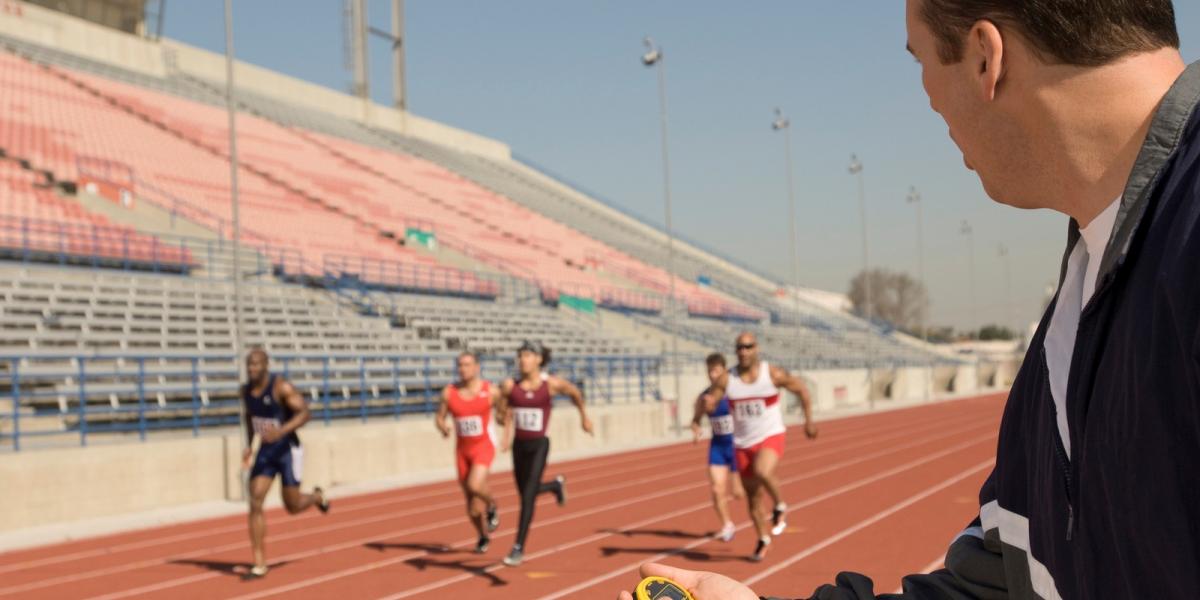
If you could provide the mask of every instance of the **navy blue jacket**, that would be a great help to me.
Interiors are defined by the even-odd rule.
[[[905,578],[903,594],[882,597],[911,599],[1038,598],[1092,599],[1200,599],[1200,111],[1200,62],[1188,68],[1160,103],[1125,189],[1111,239],[1102,260],[1094,294],[1081,313],[1065,402],[1072,454],[1068,458],[1058,431],[1044,348],[1044,336],[1057,300],[1048,307],[1011,390],[1000,428],[996,464],[980,493],[980,517],[951,545],[943,571]],[[820,600],[858,600],[875,597],[868,578],[843,572],[835,584],[816,590]],[[1079,238],[1078,226],[1070,223],[1066,256]]]

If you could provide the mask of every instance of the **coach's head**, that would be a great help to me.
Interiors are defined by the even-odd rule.
[[[1120,194],[1149,125],[1149,116],[1183,67],[1171,0],[907,0],[908,48],[922,66],[922,80],[932,108],[944,118],[967,166],[977,172],[988,195],[1002,203],[1022,208],[1052,208],[1071,215],[1084,224]]]

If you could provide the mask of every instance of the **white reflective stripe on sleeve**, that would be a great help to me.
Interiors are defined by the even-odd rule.
[[[980,510],[983,531],[998,530],[1001,542],[1015,547],[1025,552],[1033,590],[1046,600],[1061,600],[1053,578],[1046,567],[1031,554],[1029,540],[1029,525],[1028,518],[1003,508],[995,500],[982,506]]]
[[[303,449],[299,446],[293,446],[290,448],[292,463],[292,474],[294,478],[298,483],[302,481],[303,473]]]
[[[984,539],[984,532],[982,527],[974,526],[966,529],[958,534],[953,541],[955,542],[962,537],[967,536],[975,537],[979,539]]]

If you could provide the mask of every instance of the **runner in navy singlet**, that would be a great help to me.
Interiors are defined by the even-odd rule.
[[[522,563],[525,543],[538,495],[549,492],[555,495],[560,506],[566,502],[565,480],[561,475],[548,482],[543,482],[542,477],[549,450],[549,439],[546,434],[551,412],[551,400],[556,395],[564,395],[570,398],[579,411],[582,429],[590,435],[593,431],[592,424],[587,415],[582,394],[577,387],[567,380],[542,372],[550,360],[550,350],[537,343],[525,341],[517,352],[517,361],[520,374],[518,380],[508,379],[503,382],[501,400],[503,417],[515,425],[515,438],[512,444],[514,475],[521,498],[521,507],[517,536],[511,552],[503,561],[507,566],[516,566]]]
[[[250,471],[250,498],[249,529],[255,563],[246,575],[257,578],[265,576],[268,570],[265,554],[266,519],[263,510],[263,502],[277,474],[281,477],[283,502],[289,514],[297,514],[315,505],[324,513],[329,511],[330,503],[319,486],[310,494],[302,494],[299,487],[302,475],[303,456],[297,430],[309,420],[310,415],[307,403],[291,384],[282,378],[269,373],[267,353],[261,348],[253,348],[246,358],[247,384],[240,389],[244,405],[248,442],[243,454],[243,469]],[[261,441],[256,456],[251,452],[255,436]]]

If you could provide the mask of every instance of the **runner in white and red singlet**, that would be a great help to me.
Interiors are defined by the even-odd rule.
[[[786,530],[785,514],[787,510],[775,469],[784,452],[785,432],[780,389],[786,390],[798,396],[805,418],[805,433],[810,440],[816,437],[818,431],[812,418],[810,395],[801,378],[759,359],[757,341],[753,334],[744,331],[736,340],[737,366],[714,383],[709,392],[715,398],[728,397],[734,422],[734,442],[739,473],[746,491],[750,513],[759,537],[752,559],[758,561],[764,557],[773,535],[779,535]],[[763,489],[774,501],[770,527],[761,509]]]

